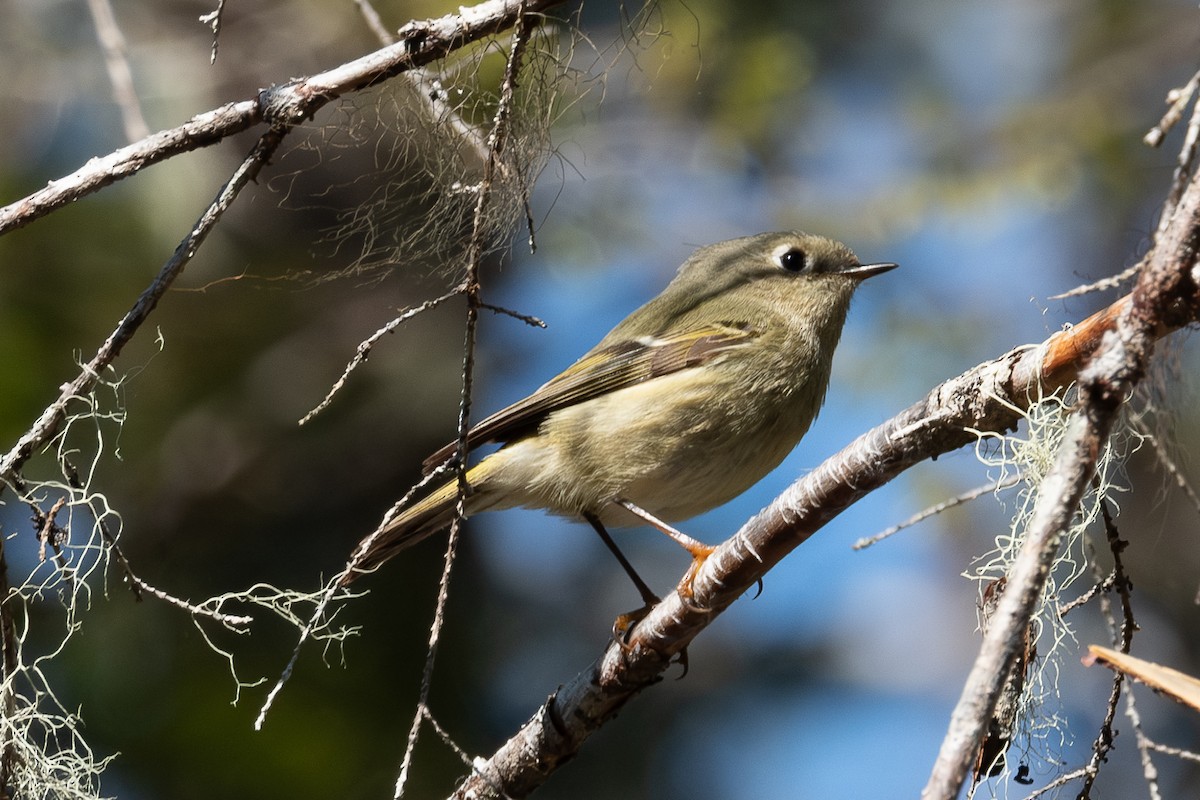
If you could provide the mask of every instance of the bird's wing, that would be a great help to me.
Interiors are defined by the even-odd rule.
[[[587,353],[570,367],[527,397],[480,421],[467,434],[467,449],[487,442],[511,440],[534,429],[549,413],[614,391],[709,362],[730,351],[746,345],[759,333],[749,324],[731,322],[705,325],[679,332],[618,341]],[[427,472],[454,455],[458,443],[449,443],[425,460],[424,467]]]

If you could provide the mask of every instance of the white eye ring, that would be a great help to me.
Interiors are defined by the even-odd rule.
[[[772,255],[773,261],[781,268],[789,272],[798,273],[807,269],[809,265],[809,256],[799,247],[795,245],[781,245],[775,249]]]

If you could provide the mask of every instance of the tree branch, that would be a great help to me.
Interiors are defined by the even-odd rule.
[[[49,182],[46,187],[0,209],[0,235],[23,226],[67,204],[172,156],[211,145],[262,122],[290,127],[312,117],[323,105],[345,94],[372,86],[402,73],[429,64],[466,45],[514,25],[523,6],[528,14],[540,13],[564,0],[488,0],[477,5],[460,8],[458,14],[407,24],[398,33],[397,43],[322,73],[262,90],[256,98],[234,102],[198,115],[176,128],[160,131],[105,156],[92,159],[71,174]]]
[[[1080,373],[1078,407],[1071,419],[1054,465],[1043,480],[1021,550],[1009,573],[1007,586],[960,698],[922,798],[951,800],[957,796],[976,753],[1009,666],[1016,655],[1020,636],[1039,601],[1064,531],[1074,517],[1118,413],[1147,369],[1158,330],[1178,315],[1181,302],[1189,305],[1194,316],[1197,286],[1190,274],[1196,263],[1196,245],[1200,235],[1200,184],[1194,176],[1166,228],[1147,258],[1131,298],[1117,314],[1113,327],[1108,330]]]
[[[707,625],[770,570],[780,560],[853,503],[913,465],[975,441],[977,430],[1002,431],[1015,427],[1023,412],[1041,396],[1072,383],[1095,354],[1106,353],[1097,363],[1109,364],[1110,332],[1122,329],[1121,339],[1143,367],[1152,340],[1198,319],[1200,305],[1195,278],[1183,270],[1194,257],[1195,214],[1200,205],[1200,190],[1194,181],[1180,206],[1179,221],[1155,247],[1135,293],[1036,346],[1022,346],[938,386],[926,398],[866,434],[793,484],[714,552],[695,575],[690,599],[673,591],[630,631],[626,644],[611,643],[598,660],[551,696],[526,724],[488,759],[481,759],[452,797],[462,798],[524,797],[539,786],[635,695],[658,680],[669,665]],[[1064,448],[1072,464],[1084,463],[1107,431],[1112,415],[1137,371],[1129,369],[1118,382],[1107,366],[1090,369],[1085,376],[1089,400],[1075,426],[1074,445]],[[1018,615],[1000,609],[994,619],[995,638],[1009,640]],[[1047,509],[1038,525],[1053,530],[1061,516]],[[1010,606],[1017,603],[1023,592],[1012,588],[1004,594]],[[1066,458],[1056,481],[1069,484]],[[1090,477],[1090,468],[1075,466],[1075,471]],[[967,748],[973,756],[979,741]]]

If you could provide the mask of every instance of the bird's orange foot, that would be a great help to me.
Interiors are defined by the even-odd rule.
[[[715,547],[695,542],[688,549],[693,559],[692,563],[678,585],[677,590],[683,600],[690,601],[694,595],[693,590],[693,583],[698,572],[707,559],[716,549]]]
[[[628,651],[628,638],[630,630],[639,622],[646,617],[653,607],[659,602],[659,598],[651,595],[644,606],[638,609],[621,614],[614,620],[612,628],[612,638],[624,650]]]

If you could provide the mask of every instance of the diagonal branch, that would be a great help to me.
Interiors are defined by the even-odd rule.
[[[1096,464],[1121,407],[1146,372],[1159,328],[1177,313],[1181,300],[1195,308],[1196,245],[1200,238],[1200,182],[1193,178],[1153,250],[1148,255],[1133,293],[1080,373],[1078,402],[1054,465],[1044,478],[1022,548],[1008,576],[1008,584],[965,685],[922,798],[957,798],[979,745],[1006,673],[1016,654],[1019,632],[1027,625],[1042,592],[1061,541],[1095,472]]]
[[[460,8],[458,14],[407,24],[399,31],[396,43],[325,72],[261,90],[256,98],[234,102],[198,115],[176,128],[160,131],[102,157],[94,158],[71,174],[49,182],[46,187],[0,209],[0,235],[23,226],[67,204],[172,156],[211,145],[262,122],[290,127],[310,118],[324,105],[340,96],[372,86],[402,73],[426,65],[487,36],[514,26],[521,10],[534,15],[560,3],[564,0],[487,0],[477,5]]]
[[[694,577],[690,600],[676,591],[664,599],[631,631],[625,645],[612,644],[590,667],[558,690],[510,740],[489,758],[477,760],[474,771],[455,792],[454,798],[524,797],[538,787],[596,731],[638,693],[660,679],[667,667],[709,623],[785,556],[857,500],[919,462],[956,449],[977,439],[973,430],[1010,430],[1039,396],[1072,383],[1114,329],[1129,327],[1128,320],[1135,317],[1139,352],[1147,352],[1153,339],[1197,320],[1200,303],[1195,278],[1179,270],[1167,276],[1158,264],[1177,266],[1193,254],[1187,235],[1161,237],[1136,292],[1069,329],[1055,334],[1038,346],[1022,346],[940,385],[924,399],[860,438],[791,486],[731,538],[720,544]],[[1179,209],[1180,228],[1193,229],[1200,202],[1200,189],[1194,182]],[[1125,398],[1106,389],[1103,395],[1110,405]],[[1107,429],[1099,415],[1090,423],[1099,435]],[[993,629],[1004,631],[997,613]],[[1095,369],[1086,377],[1095,383]]]

